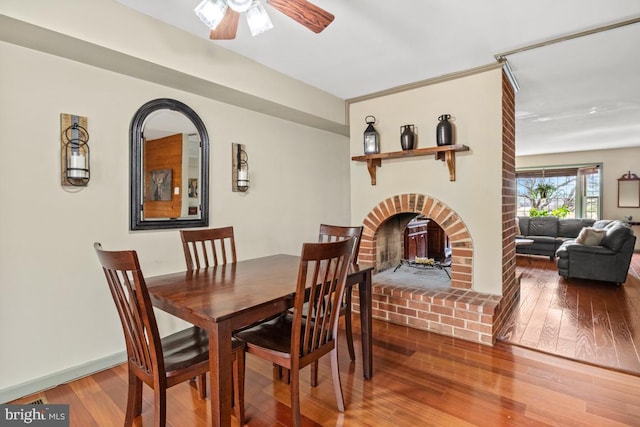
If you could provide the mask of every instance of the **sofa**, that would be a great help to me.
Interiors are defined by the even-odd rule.
[[[584,227],[591,227],[596,221],[592,219],[582,219],[560,218],[553,216],[536,217],[520,216],[516,218],[519,229],[519,233],[516,238],[532,240],[533,242],[526,244],[516,246],[516,253],[522,254],[548,256],[551,260],[555,260],[556,252],[565,241],[571,240],[576,238]]]
[[[579,278],[612,282],[619,286],[625,282],[634,250],[636,238],[631,228],[625,222],[617,220],[609,221],[603,220],[595,222],[593,226],[581,233],[578,238],[568,240],[561,244],[556,253],[558,260],[557,266],[559,275],[565,278]]]

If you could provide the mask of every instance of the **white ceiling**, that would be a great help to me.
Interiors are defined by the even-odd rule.
[[[336,19],[320,34],[314,33],[267,5],[274,29],[253,38],[241,17],[236,40],[212,42],[344,99],[354,98],[402,85],[495,63],[495,56],[550,40],[628,20],[640,20],[640,3],[636,0],[620,0],[605,2],[598,0],[544,0],[524,2],[509,0],[456,0],[438,1],[398,0],[312,0],[314,4],[334,14]],[[640,22],[622,27],[506,56],[521,88],[516,97],[516,152],[520,155],[636,146],[640,145]],[[203,38],[208,38],[209,32],[192,11],[200,0],[116,0],[121,3]]]

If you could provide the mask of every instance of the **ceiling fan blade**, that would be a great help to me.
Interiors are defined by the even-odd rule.
[[[267,3],[277,10],[316,33],[323,31],[334,19],[334,15],[305,0],[267,0]]]
[[[227,11],[224,17],[220,23],[215,30],[210,31],[210,39],[217,40],[226,40],[235,39],[238,25],[239,17],[239,13],[234,11],[230,8],[227,8]]]

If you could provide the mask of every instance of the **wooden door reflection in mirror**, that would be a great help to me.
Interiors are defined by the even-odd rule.
[[[208,200],[209,146],[206,128],[198,115],[189,107],[178,101],[170,99],[156,99],[145,104],[135,114],[131,124],[131,165],[130,169],[131,187],[131,197],[130,230],[197,227],[208,226]]]

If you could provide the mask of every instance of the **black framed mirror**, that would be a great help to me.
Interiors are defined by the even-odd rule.
[[[209,166],[209,141],[207,131],[201,119],[190,107],[174,99],[162,98],[147,102],[136,111],[130,126],[130,230],[139,230],[183,228],[208,226]]]

